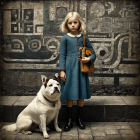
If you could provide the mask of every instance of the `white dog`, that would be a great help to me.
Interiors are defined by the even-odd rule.
[[[54,122],[55,128],[57,132],[61,132],[62,131],[58,126],[58,114],[61,106],[60,97],[60,87],[61,89],[60,82],[60,78],[58,75],[58,73],[55,74],[55,79],[48,79],[43,75],[41,75],[41,79],[43,84],[40,89],[37,95],[29,105],[18,115],[17,120],[15,124],[7,125],[2,127],[2,130],[9,131],[13,132],[16,131],[26,134],[30,134],[32,133],[31,131],[36,129],[37,125],[39,126],[40,131],[44,132],[43,133],[44,138],[49,138],[49,136],[47,132],[48,128],[46,128],[47,123],[48,125],[54,118]]]

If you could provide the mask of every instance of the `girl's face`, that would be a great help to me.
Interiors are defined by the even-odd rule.
[[[78,20],[74,17],[70,17],[67,22],[67,26],[70,31],[70,33],[74,34],[78,34],[78,30],[79,26],[80,25],[79,20]]]

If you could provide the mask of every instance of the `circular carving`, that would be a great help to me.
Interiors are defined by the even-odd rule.
[[[41,41],[36,39],[33,39],[35,40],[31,40],[28,44],[28,48],[33,52],[36,52],[41,49]]]
[[[46,43],[46,46],[49,51],[54,52],[59,51],[60,42],[56,39],[54,38],[49,39]]]
[[[105,60],[109,55],[110,54],[108,48],[107,48],[103,46],[101,46],[97,51],[97,58],[101,60]]]
[[[104,15],[105,13],[105,9],[103,5],[99,2],[94,2],[91,6],[89,10],[90,11],[90,15],[99,17]]]
[[[102,58],[105,54],[105,50],[101,50],[100,52],[100,56],[102,56]]]
[[[15,48],[11,50],[10,48],[10,50],[13,52],[24,52],[24,45],[22,41],[18,39],[14,39],[13,38],[12,43],[14,47]],[[20,46],[21,44],[21,48]],[[7,51],[8,51],[8,50],[7,49]]]
[[[99,22],[98,20],[94,20],[90,21],[86,24],[88,24],[87,29],[89,32],[98,32],[98,28]]]
[[[67,12],[66,8],[62,7],[61,7],[57,9],[57,16],[60,18],[64,18],[66,16]]]

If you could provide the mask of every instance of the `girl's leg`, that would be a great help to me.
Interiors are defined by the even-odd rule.
[[[64,131],[70,131],[73,126],[72,113],[73,104],[73,100],[67,100],[67,121],[64,127]]]
[[[73,100],[67,100],[67,107],[72,107],[73,105]]]
[[[83,121],[82,120],[83,109],[84,99],[79,99],[77,102],[78,110],[78,114],[77,125],[78,125],[80,129],[85,129],[85,125]]]
[[[77,105],[81,107],[83,107],[84,99],[80,99],[77,101]]]

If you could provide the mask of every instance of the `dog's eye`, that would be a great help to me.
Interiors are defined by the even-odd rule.
[[[61,85],[59,84],[58,84],[56,85]]]
[[[52,84],[48,85],[51,86],[52,86]]]

